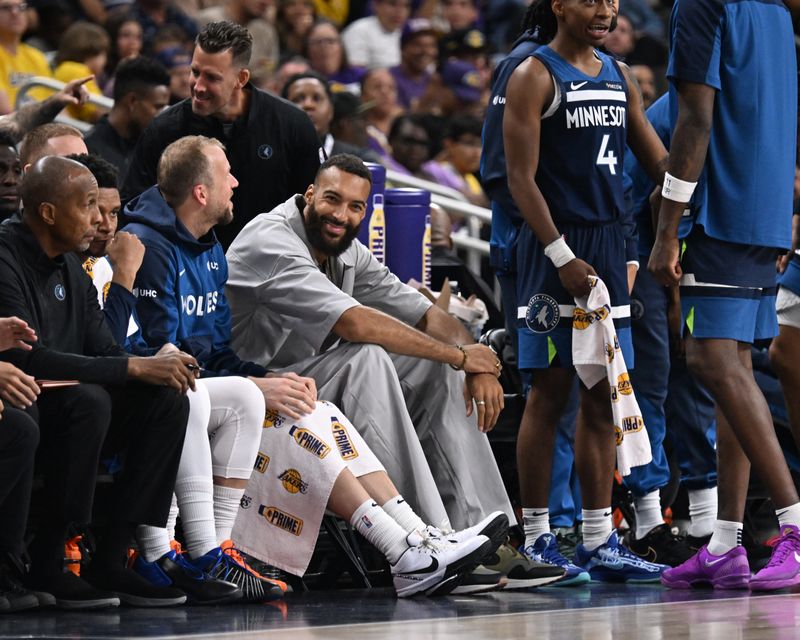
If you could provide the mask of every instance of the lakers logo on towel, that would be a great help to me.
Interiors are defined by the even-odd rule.
[[[577,307],[574,309],[573,316],[573,328],[577,330],[585,330],[590,326],[606,319],[610,313],[610,309],[607,304],[598,309],[591,311],[587,311]]]
[[[281,510],[275,507],[262,505],[259,508],[259,514],[270,524],[276,527],[296,536],[300,536],[303,528],[303,520]]]
[[[267,410],[265,416],[263,424],[263,428],[278,428],[282,427],[286,419],[276,411],[272,410]]]
[[[332,417],[331,420],[331,426],[335,441],[341,457],[345,460],[351,460],[359,456],[352,443],[344,425],[339,422],[336,418]]]
[[[270,457],[265,454],[259,451],[258,453],[254,467],[254,471],[255,470],[263,474],[267,469],[270,461]]]
[[[613,345],[606,343],[605,348],[606,354],[608,361],[609,365],[612,362],[615,356],[615,351]]]
[[[307,493],[308,483],[303,481],[301,475],[297,470],[290,468],[279,474],[278,478],[287,492],[294,494],[298,493],[305,494]]]
[[[616,446],[620,446],[622,444],[623,438],[623,433],[621,428],[617,426],[615,426],[615,434]]]
[[[617,388],[619,393],[623,395],[631,395],[632,391],[632,388],[628,373],[626,372],[619,375],[617,379]]]
[[[292,426],[289,433],[300,447],[322,459],[326,457],[330,451],[330,447],[308,430],[304,428],[296,426]]]

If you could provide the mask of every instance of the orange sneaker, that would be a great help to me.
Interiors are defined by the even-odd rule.
[[[285,582],[271,577],[262,575],[253,569],[244,559],[240,551],[235,546],[233,540],[226,540],[221,543],[220,547],[223,553],[231,557],[236,562],[247,570],[251,574],[256,577],[267,581],[278,586],[284,594],[288,591],[288,586]]]

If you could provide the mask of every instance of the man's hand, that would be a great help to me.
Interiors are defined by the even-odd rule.
[[[581,298],[589,295],[591,290],[589,276],[595,276],[597,275],[593,267],[581,259],[574,258],[557,270],[561,283],[570,295],[574,298]]]
[[[50,99],[61,104],[64,107],[72,105],[79,106],[84,104],[89,99],[89,93],[84,85],[95,77],[93,75],[74,80],[69,82],[59,91],[53,95]]]
[[[629,296],[631,294],[634,286],[638,268],[636,264],[627,263],[627,280]]]
[[[35,331],[24,321],[14,316],[6,318],[0,318],[0,351],[4,351],[13,348],[17,348],[28,351],[33,348],[26,342],[35,342],[37,338]]]
[[[682,271],[679,260],[679,243],[676,238],[667,240],[657,237],[652,250],[648,264],[648,269],[653,275],[659,283],[665,286],[675,286],[679,284],[682,275]]]
[[[31,406],[36,400],[40,392],[40,389],[33,378],[22,371],[10,363],[0,362],[0,396],[7,401],[13,406],[23,410]]]
[[[257,385],[264,395],[267,409],[277,412],[296,420],[313,412],[317,398],[317,390],[313,378],[302,377],[292,372],[275,374],[271,373],[264,377],[248,377]]]
[[[153,385],[169,386],[183,393],[195,389],[195,380],[199,375],[199,366],[195,358],[185,353],[177,351],[164,353],[160,352],[156,355],[151,357],[131,357],[128,361],[128,378]]]
[[[484,433],[491,431],[496,424],[500,413],[504,406],[504,396],[502,387],[494,376],[490,374],[481,373],[479,374],[468,374],[465,381],[464,394],[466,406],[466,416],[471,416],[473,412],[473,399],[477,408],[477,422],[479,430]]]
[[[475,343],[477,344],[466,344],[462,346],[467,355],[463,370],[467,373],[489,373],[496,377],[500,375],[501,370],[500,361],[494,351],[487,346]]]
[[[132,290],[136,275],[142,263],[145,251],[145,247],[138,237],[128,232],[121,231],[116,233],[106,246],[107,256],[113,268],[113,281],[123,286],[130,291]]]

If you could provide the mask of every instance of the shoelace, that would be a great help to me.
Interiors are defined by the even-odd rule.
[[[795,534],[791,533],[784,536],[776,543],[770,560],[765,568],[774,566],[782,563],[793,549],[793,543],[797,544],[800,540]]]
[[[191,563],[181,554],[175,553],[175,562],[192,578],[196,580],[204,580],[207,573],[200,569]]]

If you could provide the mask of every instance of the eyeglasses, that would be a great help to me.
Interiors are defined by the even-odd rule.
[[[18,4],[0,4],[0,13],[20,13],[25,12],[28,8],[28,4],[23,2]]]
[[[329,37],[331,38],[324,38],[312,39],[308,41],[308,46],[331,46],[339,44],[340,40],[337,38]]]

